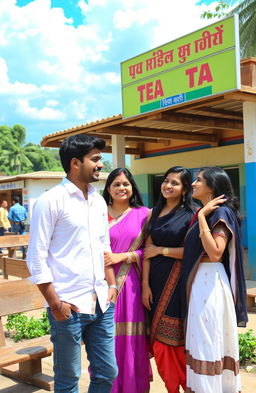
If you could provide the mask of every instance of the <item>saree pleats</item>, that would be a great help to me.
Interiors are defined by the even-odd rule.
[[[235,309],[229,282],[226,272],[222,263],[211,263],[200,264],[192,286],[188,311],[186,343],[187,375],[187,389],[186,393],[237,393],[241,392],[239,373],[239,352]]]

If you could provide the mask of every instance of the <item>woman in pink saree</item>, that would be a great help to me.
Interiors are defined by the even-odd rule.
[[[143,251],[143,228],[147,220],[149,209],[144,206],[135,182],[130,172],[125,168],[117,168],[111,172],[107,180],[103,195],[108,206],[109,216],[110,237],[112,253],[105,253],[105,266],[113,266],[115,274],[118,291],[118,295],[115,307],[115,325],[116,329],[115,348],[117,363],[119,371],[118,376],[114,382],[111,393],[144,393],[149,392],[151,376],[152,376],[146,343],[145,328],[145,314],[141,298],[141,274]]]

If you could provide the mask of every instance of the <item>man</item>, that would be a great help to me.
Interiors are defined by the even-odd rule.
[[[10,223],[8,219],[8,209],[7,211],[8,204],[6,200],[3,200],[1,204],[0,211],[0,236],[4,236],[4,233],[9,230],[10,226],[11,227]],[[0,254],[2,254],[2,249],[0,249]]]
[[[54,347],[54,371],[55,393],[78,393],[78,383],[81,371],[81,342],[84,340],[91,371],[91,379],[88,393],[110,393],[113,381],[117,375],[117,369],[114,352],[114,304],[117,293],[113,269],[109,269],[104,273],[104,251],[110,251],[107,214],[107,208],[104,200],[89,183],[98,181],[102,165],[100,152],[105,146],[105,142],[101,139],[85,135],[75,135],[64,140],[60,148],[60,156],[62,165],[67,175],[63,180],[61,184],[44,193],[37,201],[34,206],[30,230],[31,234],[27,258],[28,267],[31,273],[31,280],[38,285],[47,302],[47,310],[51,328],[51,337]]]
[[[13,206],[11,207],[9,211],[8,218],[10,221],[12,225],[12,231],[16,234],[21,234],[21,235],[25,234],[25,221],[27,217],[27,212],[25,208],[20,204],[20,198],[19,196],[15,196],[12,198],[12,202]]]

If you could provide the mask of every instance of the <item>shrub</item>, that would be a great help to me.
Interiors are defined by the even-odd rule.
[[[6,327],[14,341],[16,342],[23,339],[29,339],[42,336],[48,334],[49,334],[50,328],[47,315],[44,310],[41,314],[41,318],[37,319],[33,317],[28,317],[22,313],[14,314],[8,316],[7,319]]]
[[[239,339],[239,346],[240,360],[240,364],[243,365],[249,362],[254,363],[256,363],[256,338],[254,334],[252,328],[245,333],[241,334],[238,335]]]

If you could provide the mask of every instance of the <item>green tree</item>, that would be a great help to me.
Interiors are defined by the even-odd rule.
[[[216,7],[214,12],[208,11],[203,11],[202,18],[208,19],[217,18],[215,17],[221,18],[224,16],[229,16],[239,13],[239,22],[240,42],[241,58],[256,56],[256,0],[239,0],[239,4],[231,11],[227,12],[228,8],[238,2],[235,0],[228,3],[226,2],[220,1]]]
[[[0,145],[1,161],[0,170],[9,175],[24,172],[31,170],[33,166],[29,159],[27,158],[23,147],[23,143],[25,139],[25,128],[17,124],[12,127],[4,126],[0,126],[1,140]]]
[[[107,160],[102,160],[102,162],[104,166],[102,170],[102,172],[108,172],[108,173],[112,171],[113,167],[112,162],[111,162]]]
[[[41,171],[45,170],[50,171],[62,171],[63,169],[61,165],[58,153],[59,152],[55,149],[43,148],[38,145],[36,145],[32,143],[28,143],[24,148],[26,155],[32,163],[33,165],[33,171]]]
[[[38,145],[31,143],[24,145],[26,137],[26,131],[24,127],[18,124],[11,127],[4,125],[0,126],[0,136],[1,134],[0,143],[0,172],[1,172],[7,175],[14,175],[20,173],[25,173],[33,171],[39,171],[43,170],[52,171],[61,171],[62,167],[59,160],[58,151],[55,149],[43,148]]]

